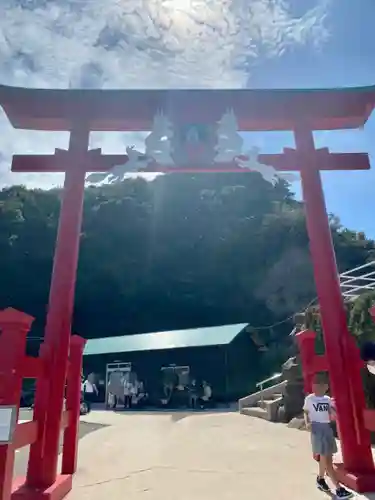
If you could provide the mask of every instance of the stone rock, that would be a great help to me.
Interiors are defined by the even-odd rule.
[[[282,372],[284,380],[286,380],[295,383],[303,383],[302,371],[299,363],[297,357],[290,357],[282,366]]]
[[[287,381],[283,396],[283,405],[285,413],[285,420],[289,421],[302,413],[305,396],[304,391],[304,383],[301,368],[296,357],[288,359],[283,365],[282,368],[283,380]]]
[[[277,411],[277,416],[276,421],[280,423],[288,423],[288,420],[287,420],[284,406],[279,406],[278,410]]]
[[[294,417],[288,424],[288,428],[300,430],[306,430],[306,428],[303,416],[298,416],[300,417]]]

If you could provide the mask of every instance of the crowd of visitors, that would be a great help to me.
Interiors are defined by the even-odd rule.
[[[143,382],[136,379],[132,382],[125,376],[123,380],[119,380],[117,384],[115,380],[110,380],[108,384],[107,401],[107,405],[112,409],[117,409],[121,404],[124,409],[130,409],[135,407],[139,408],[145,405],[148,396],[145,390]]]
[[[203,409],[208,407],[212,402],[212,389],[207,381],[203,381],[202,384],[198,384],[196,380],[192,380],[191,384],[187,388],[189,392],[190,396],[189,401],[189,406],[193,409],[199,408]]]
[[[194,379],[181,384],[179,380],[169,380],[161,383],[161,391],[153,390],[151,396],[146,389],[144,382],[138,379],[137,375],[133,373],[129,373],[113,372],[109,378],[105,392],[106,406],[113,410],[122,408],[127,410],[137,408],[151,407],[178,408],[205,409],[213,406],[213,394],[211,386],[205,379],[200,384]],[[90,374],[87,378],[82,380],[82,397],[86,404],[88,411],[90,411],[92,403],[99,400],[99,392],[98,387],[95,382],[95,374]]]
[[[210,384],[206,381],[202,381],[202,383],[198,383],[194,378],[191,381],[185,384],[175,383],[172,380],[163,384],[162,393],[160,400],[161,406],[173,408],[180,407],[187,407],[193,409],[203,409],[213,405],[212,390]]]

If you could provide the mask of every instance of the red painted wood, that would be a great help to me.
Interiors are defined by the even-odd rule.
[[[361,358],[360,351],[353,336],[349,335],[344,337],[345,359],[345,363],[347,366],[347,377],[351,391],[352,407],[355,423],[355,429],[358,442],[363,446],[371,445],[371,436],[365,426],[363,413],[366,408],[366,402],[363,385],[363,380],[361,372],[364,364]]]
[[[351,89],[328,89],[268,90],[240,89],[144,90],[123,90],[37,89],[0,86],[0,104],[4,109],[10,121],[15,128],[39,130],[72,130],[75,121],[85,119],[90,130],[117,131],[151,131],[154,114],[163,110],[174,123],[210,123],[218,121],[228,108],[233,108],[238,120],[240,130],[293,130],[302,116],[306,119],[310,128],[314,130],[322,130],[359,127],[363,125],[374,107],[375,99],[375,87],[363,87]]]
[[[319,170],[319,164],[316,160],[313,136],[309,128],[302,125],[295,131],[296,148],[301,156],[306,155],[301,166],[301,178],[306,217],[306,221],[310,244],[310,249],[323,329],[326,356],[329,370],[330,382],[335,400],[337,412],[337,418],[344,464],[349,471],[375,472],[371,449],[370,439],[366,442],[360,442],[358,430],[359,423],[352,406],[356,405],[363,411],[362,401],[357,400],[349,380],[351,372],[351,361],[348,357],[347,346],[350,336],[347,325],[345,311],[340,287],[335,255]]]
[[[313,368],[313,364],[315,356],[315,347],[316,333],[311,330],[304,330],[296,334],[296,339],[299,349],[301,358],[302,366],[302,370],[304,381],[304,389],[306,395],[312,392],[312,381],[314,373]]]
[[[326,355],[317,355],[314,357],[313,364],[313,372],[314,374],[320,372],[326,372],[328,369],[328,364],[327,360]]]
[[[21,423],[17,425],[15,432],[14,439],[12,445],[13,449],[17,449],[22,448],[31,444],[35,442],[37,438],[38,434],[38,422],[34,420],[33,421]]]
[[[369,169],[369,163],[367,154],[329,154],[327,149],[315,151],[311,130],[315,129],[352,128],[362,126],[374,108],[375,88],[306,91],[228,90],[140,91],[52,90],[20,89],[0,86],[0,102],[14,127],[47,130],[72,130],[71,141],[75,146],[67,151],[57,150],[55,156],[16,157],[13,164],[14,171],[66,171],[66,176],[55,256],[45,337],[42,354],[46,369],[38,378],[35,413],[38,424],[38,437],[31,449],[26,490],[34,494],[22,498],[39,498],[49,490],[57,491],[60,483],[56,471],[60,429],[68,422],[66,433],[74,421],[72,410],[62,416],[62,409],[68,361],[71,322],[82,212],[85,171],[104,171],[125,162],[127,155],[101,155],[100,150],[87,152],[89,130],[150,130],[154,115],[163,109],[175,125],[195,123],[215,123],[229,107],[237,114],[240,130],[295,130],[296,151],[285,149],[283,155],[260,155],[260,162],[268,162],[278,170],[300,170],[301,174],[311,251],[324,331],[327,362],[336,402],[345,469],[357,472],[357,484],[370,484],[374,475],[374,468],[363,418],[363,398],[358,377],[356,360],[349,353],[351,348],[337,275],[337,271],[319,171],[335,169]],[[325,365],[322,360],[315,359],[310,338],[308,377],[317,367]],[[9,463],[0,460],[0,477],[6,478],[5,484],[9,484]],[[74,469],[74,444],[69,444],[70,468]],[[187,170],[177,168],[163,171],[190,172],[202,171],[199,167]],[[220,165],[218,171],[235,171],[232,165]],[[14,390],[15,377],[8,382],[13,389],[9,393],[19,395],[20,389]],[[77,141],[76,131],[85,135],[81,142]],[[82,118],[86,127],[76,129]],[[147,171],[161,171],[154,164]],[[51,378],[45,375],[53,372],[53,387],[51,391]],[[299,127],[301,116],[305,121],[303,127]]]
[[[79,123],[71,135],[69,150],[75,155],[77,168],[68,168],[66,173],[53,268],[47,317],[44,340],[45,348],[42,354],[46,367],[50,367],[53,377],[49,377],[43,390],[47,390],[48,397],[44,399],[40,396],[45,412],[43,448],[38,445],[31,447],[30,458],[30,466],[28,470],[27,483],[35,488],[48,488],[56,481],[61,423],[70,345],[71,327],[79,249],[79,243],[82,219],[85,176],[84,165],[82,161],[87,152],[89,136],[89,132],[85,126]]]
[[[74,160],[70,156],[69,161],[54,155],[13,155],[12,166],[11,168],[13,172],[65,172],[69,165],[75,165]],[[317,155],[320,170],[366,170],[370,169],[370,165],[369,158],[367,153],[327,153],[319,154],[319,151]],[[238,167],[235,163],[221,164],[214,164],[210,166],[202,168],[202,166],[198,165],[187,168],[175,167],[167,167],[161,166],[156,163],[141,171],[146,172],[175,173],[191,173],[232,172],[245,173],[250,171]],[[117,165],[125,164],[128,160],[127,155],[104,155],[100,154],[100,150],[94,150],[95,154],[91,151],[88,152],[85,167],[86,171],[91,172],[103,172],[109,170]],[[259,154],[259,162],[266,165],[274,167],[278,171],[300,171],[301,161],[297,153],[289,151],[281,154]]]
[[[63,474],[57,476],[56,481],[49,488],[37,489],[32,488],[25,482],[24,478],[18,478],[13,485],[11,500],[62,500],[72,489],[72,475],[61,475]]]
[[[21,368],[22,376],[25,378],[38,378],[41,373],[42,369],[42,363],[40,359],[41,358],[37,358],[29,356],[25,356],[24,361],[24,362]]]
[[[62,470],[62,474],[75,474],[77,467],[78,445],[80,411],[81,389],[81,379],[83,356],[83,352],[86,341],[81,337],[74,335],[71,340],[70,357],[70,369],[68,373],[67,393],[66,402],[66,407],[70,415],[70,417],[64,433],[63,445]]]
[[[14,309],[10,308],[0,312],[0,387],[0,405],[9,406],[15,406],[18,414],[22,383],[22,378],[21,367],[25,357],[26,341],[26,337],[34,318]],[[9,500],[11,492],[15,451],[11,444],[0,445],[0,500]]]
[[[370,169],[370,165],[369,158],[367,153],[330,153],[328,149],[318,150],[310,155],[311,161],[315,159],[319,166],[319,170],[366,170]],[[259,162],[272,166],[277,170],[282,171],[300,171],[304,161],[303,155],[296,151],[285,148],[283,154],[259,154]]]
[[[375,491],[375,475],[372,473],[368,473],[349,470],[345,468],[344,464],[334,464],[335,471],[338,479],[340,483],[346,486],[354,491],[358,493],[367,493]]]
[[[48,349],[44,342],[40,345],[39,354],[40,359],[44,361],[46,368],[46,369],[42,371],[36,382],[36,388],[34,406],[34,418],[38,423],[38,432],[37,439],[30,447],[29,457],[26,481],[30,489],[39,489],[39,471],[40,465],[39,460],[43,453],[44,436],[46,424],[46,408],[49,395],[48,393],[49,389],[48,380],[52,371],[52,370],[45,362],[48,358]],[[35,486],[33,483],[35,481]]]
[[[66,155],[58,153],[58,149],[55,155],[13,155],[12,164],[12,171],[17,172],[65,172],[70,168],[77,168],[77,162],[72,154],[65,150]],[[116,165],[126,163],[128,159],[127,155],[102,155],[100,150],[91,150],[86,153],[84,162],[85,170],[89,172],[102,172],[110,169]]]

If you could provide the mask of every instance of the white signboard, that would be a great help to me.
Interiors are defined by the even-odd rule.
[[[13,436],[17,421],[17,406],[0,406],[0,444],[7,444],[12,442]]]

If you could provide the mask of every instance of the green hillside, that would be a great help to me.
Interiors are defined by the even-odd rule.
[[[149,182],[140,178],[128,180],[122,184],[86,190],[85,205],[74,319],[74,330],[87,338],[245,322],[256,328],[280,322],[305,307],[315,297],[303,208],[294,198],[285,182],[281,182],[274,187],[263,180],[258,173],[233,174],[166,175]],[[37,318],[32,334],[41,337],[46,309],[59,207],[59,191],[28,190],[22,187],[14,187],[0,191],[0,307],[13,306],[33,315]],[[331,223],[340,271],[346,270],[374,258],[374,243],[341,226],[333,215]],[[291,330],[291,322],[284,322],[279,326],[259,331],[266,342],[281,342]]]

